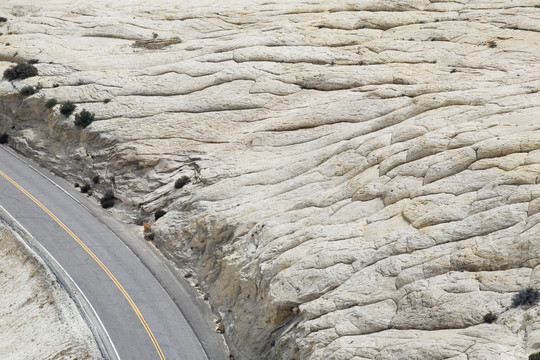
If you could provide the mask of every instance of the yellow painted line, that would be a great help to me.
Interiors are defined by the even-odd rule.
[[[70,235],[95,261],[109,277],[121,292],[133,309],[149,336],[156,349],[161,360],[165,360],[163,353],[155,337],[137,306],[124,288],[111,272],[103,263],[87,246],[83,241],[47,208],[26,190],[12,179],[0,169],[0,175],[1,175],[36,204]]]

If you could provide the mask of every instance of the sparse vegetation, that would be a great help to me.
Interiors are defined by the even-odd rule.
[[[531,287],[526,288],[521,290],[516,294],[512,298],[512,307],[518,307],[524,305],[533,305],[537,303],[540,298],[540,293],[538,290]]]
[[[92,178],[92,182],[95,184],[98,184],[100,180],[100,176],[96,174],[96,176],[95,174]]]
[[[0,135],[0,144],[6,144],[8,141],[9,135],[6,133],[4,133]]]
[[[106,104],[110,102],[112,100],[108,98],[102,101],[104,102],[102,103]]]
[[[162,217],[167,213],[165,210],[161,209],[159,210],[157,210],[154,215],[155,219],[156,220],[157,220]]]
[[[154,234],[149,223],[147,222],[143,222],[143,230],[144,238],[149,241],[154,239]]]
[[[112,189],[108,189],[103,196],[100,202],[101,202],[102,207],[106,209],[114,206],[114,202],[115,198],[114,196],[114,192]]]
[[[490,324],[496,321],[497,319],[497,315],[491,312],[491,311],[486,314],[485,314],[483,318],[485,322]]]
[[[0,23],[7,22],[8,19],[4,17],[0,17]]]
[[[535,352],[537,353],[530,354],[528,358],[528,360],[540,360],[540,352]]]
[[[493,48],[497,47],[497,43],[494,41],[489,41],[488,44],[489,48]]]
[[[36,64],[40,61],[36,59],[32,59],[27,62],[29,64]]]
[[[82,185],[80,189],[82,193],[88,193],[88,192],[91,188],[91,186],[87,183],[86,183]]]
[[[57,105],[58,102],[56,98],[52,98],[48,100],[47,101],[45,104],[46,108],[52,109],[55,105]]]
[[[24,79],[38,75],[38,71],[35,66],[26,62],[25,62],[12,66],[4,71],[3,76],[6,80],[12,81],[18,79]]]
[[[38,90],[36,87],[32,86],[25,86],[20,90],[20,94],[24,96],[29,96],[35,94]]]
[[[179,189],[183,187],[188,183],[189,183],[189,177],[185,176],[183,176],[179,178],[175,181],[175,188]]]
[[[93,122],[95,118],[95,114],[91,113],[84,109],[79,113],[75,115],[75,125],[80,127],[85,128]]]
[[[66,101],[60,108],[60,111],[62,115],[67,116],[71,115],[75,109],[76,107],[77,106],[70,101]]]

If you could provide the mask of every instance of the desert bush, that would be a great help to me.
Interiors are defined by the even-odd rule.
[[[87,110],[83,109],[81,112],[75,115],[75,122],[74,120],[75,125],[80,127],[85,128],[93,122],[95,118],[94,114],[87,111]]]
[[[96,174],[96,176],[95,174],[92,178],[92,182],[95,184],[98,184],[100,181],[100,176]]]
[[[540,293],[538,290],[531,287],[526,288],[521,290],[516,294],[512,298],[512,307],[516,307],[524,305],[533,305],[539,301],[540,297]]]
[[[22,89],[21,87],[20,94],[22,94],[23,96],[27,96],[35,94],[38,91],[36,87],[32,86],[24,86]]]
[[[25,79],[34,76],[38,75],[38,70],[34,65],[24,62],[16,65],[12,66],[4,71],[3,76],[6,80],[12,81],[18,79]]]
[[[490,324],[496,321],[497,319],[497,315],[491,312],[491,311],[486,314],[485,314],[483,318],[485,322]]]
[[[58,103],[56,98],[52,98],[48,100],[47,101],[45,104],[46,107],[50,109],[51,109]]]
[[[6,133],[4,133],[0,135],[0,144],[4,144],[8,142],[9,135]]]
[[[154,215],[155,215],[155,220],[157,220],[162,217],[167,213],[165,210],[161,209],[157,211],[156,211]]]
[[[535,352],[537,353],[530,354],[528,358],[528,360],[540,360],[540,352]]]
[[[67,116],[71,115],[75,109],[76,107],[76,105],[69,101],[67,101],[60,107],[60,111],[62,115]]]
[[[3,17],[0,16],[0,23],[5,22],[8,20],[7,18]]]
[[[114,192],[112,189],[108,189],[103,196],[100,202],[101,202],[102,207],[106,209],[114,206],[114,202],[115,198],[114,196]]]
[[[81,186],[80,191],[83,193],[87,193],[91,188],[91,186],[87,183],[86,183]]]
[[[189,178],[187,176],[183,176],[179,178],[175,181],[175,188],[179,189],[186,185],[188,182],[189,184]]]

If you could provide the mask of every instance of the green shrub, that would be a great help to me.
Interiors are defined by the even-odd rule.
[[[84,183],[86,184],[82,185],[80,189],[82,193],[87,193],[91,188],[91,187],[88,183]]]
[[[8,142],[9,135],[6,133],[4,133],[0,135],[0,144],[4,144]]]
[[[80,127],[85,128],[93,122],[95,118],[94,114],[87,111],[87,110],[83,109],[81,112],[75,115],[75,125]]]
[[[105,193],[101,200],[101,204],[104,209],[109,208],[114,206],[114,202],[115,198],[114,196],[114,192],[112,189],[108,189]]]
[[[16,65],[12,66],[4,71],[3,75],[6,80],[12,81],[18,79],[25,79],[34,76],[38,75],[38,70],[34,65],[24,62]]]
[[[497,319],[497,315],[491,312],[491,311],[486,314],[485,314],[483,318],[485,322],[490,324],[496,321]]]
[[[530,354],[528,358],[528,360],[540,360],[540,352],[535,352],[537,353]]]
[[[159,209],[161,210],[156,211],[155,214],[155,220],[157,220],[162,217],[167,213],[165,210]]]
[[[538,290],[531,287],[526,288],[521,290],[516,294],[512,298],[512,307],[516,307],[524,305],[533,305],[539,301],[540,297],[540,293]]]
[[[60,111],[62,115],[67,116],[71,115],[75,109],[76,107],[76,105],[69,101],[67,101],[60,107]]]
[[[189,184],[189,178],[187,176],[183,176],[179,178],[175,181],[175,188],[179,189],[186,185],[188,182]]]
[[[46,107],[50,109],[51,109],[58,103],[56,98],[52,98],[48,100],[47,101],[45,104]]]
[[[38,91],[36,87],[32,86],[24,86],[22,89],[21,87],[20,94],[22,94],[23,96],[27,96],[35,94]]]

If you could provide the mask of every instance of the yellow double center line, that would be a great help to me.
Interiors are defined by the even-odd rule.
[[[24,194],[43,210],[46,213],[71,236],[96,262],[109,277],[117,287],[126,299],[139,319],[149,336],[158,353],[161,360],[165,360],[163,353],[155,337],[137,306],[127,292],[116,278],[97,256],[88,248],[86,244],[46,207],[32,195],[12,179],[6,174],[0,170],[0,175],[3,177]]]

